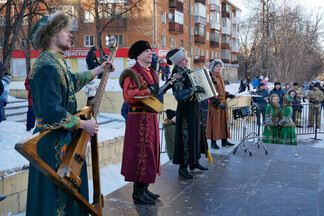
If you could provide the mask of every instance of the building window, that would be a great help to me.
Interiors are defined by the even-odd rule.
[[[204,49],[201,49],[201,56],[204,56]]]
[[[20,41],[20,48],[22,49],[26,49],[27,47],[27,40],[25,38],[21,38]]]
[[[222,27],[230,27],[231,25],[231,20],[228,18],[223,18],[222,21]]]
[[[195,56],[199,57],[200,55],[200,49],[196,47],[195,50]]]
[[[204,4],[200,3],[195,3],[194,7],[195,7],[194,11],[194,15],[198,15],[202,17],[206,18],[206,6]]]
[[[162,10],[161,15],[161,22],[166,24],[166,12],[163,12]]]
[[[124,44],[124,35],[113,35],[117,40],[118,46],[123,46]],[[108,37],[106,37],[106,44],[108,44],[109,38],[111,35],[108,35]]]
[[[221,50],[221,58],[223,59],[230,60],[230,51],[228,50]]]
[[[84,22],[87,23],[93,23],[94,21],[94,17],[91,11],[85,11],[84,14]]]
[[[3,48],[4,40],[5,39],[1,37],[0,40],[0,48]]]
[[[209,32],[207,32],[206,37],[207,42],[209,39]]]
[[[208,60],[209,56],[209,50],[206,50],[206,57]]]
[[[71,40],[71,47],[74,47],[75,42],[75,38],[74,35],[72,35]]]
[[[5,15],[0,15],[0,26],[4,26],[5,24]]]
[[[210,59],[214,59],[214,51],[210,51]]]
[[[94,36],[92,35],[85,35],[84,38],[84,47],[90,47],[94,46]]]
[[[175,9],[174,18],[174,22],[177,23],[182,24],[183,26],[184,22],[184,14],[183,13],[176,10]]]
[[[222,44],[230,44],[230,36],[228,35],[222,35]]]
[[[184,41],[182,40],[180,40],[180,48],[184,48]]]
[[[161,46],[162,48],[166,48],[166,36],[163,36],[162,34],[161,39]]]
[[[213,32],[211,32],[210,35],[210,39],[211,41],[215,41],[219,42],[220,37],[220,33],[217,31]]]
[[[205,26],[201,24],[197,24],[199,25],[195,25],[195,35],[204,36],[205,36]]]
[[[222,6],[222,11],[230,12],[230,5],[225,3],[223,3]]]
[[[176,47],[176,39],[174,38],[170,38],[170,49],[175,49]]]

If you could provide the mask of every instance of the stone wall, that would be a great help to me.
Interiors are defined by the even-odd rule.
[[[28,168],[26,166],[22,168],[18,168],[14,170],[9,170],[0,172],[0,195],[4,194],[8,197],[0,202],[0,216],[9,215],[20,213],[25,211],[26,207],[27,188],[28,180]],[[109,140],[99,143],[99,159],[101,168],[106,166],[109,164],[117,164],[121,162],[122,156],[124,136]],[[91,164],[92,164],[90,146],[88,146],[86,155],[87,161],[87,166],[89,179],[92,179],[92,175]]]

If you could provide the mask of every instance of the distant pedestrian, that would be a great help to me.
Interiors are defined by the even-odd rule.
[[[262,122],[266,121],[265,120],[265,113],[268,102],[269,93],[265,90],[265,85],[264,83],[260,83],[255,94],[258,97],[253,97],[254,102],[256,102],[259,108],[257,110],[257,124],[260,128],[261,124],[261,113],[262,115]]]
[[[244,92],[246,89],[250,90],[250,88],[249,84],[248,84],[246,79],[242,79],[240,82],[239,91],[238,93]]]
[[[290,85],[287,83],[286,82],[285,87],[283,90],[285,96],[290,88]]]
[[[28,82],[28,74],[24,83],[26,91],[27,89],[28,95],[28,107],[27,116],[26,131],[30,131],[34,128],[36,119],[36,117],[34,113],[33,106],[32,98],[29,85]]]
[[[269,104],[266,109],[265,118],[264,128],[262,136],[262,142],[265,143],[279,143],[279,123],[281,112],[281,108],[279,102],[279,96],[274,93],[270,95]]]
[[[271,96],[272,94],[276,94],[279,98],[280,99],[279,103],[282,108],[283,102],[284,92],[281,88],[281,86],[280,82],[275,82],[274,87],[270,92],[269,95]]]
[[[257,76],[253,81],[252,83],[253,89],[256,89],[258,87],[259,81],[259,77]]]
[[[2,104],[2,113],[0,115],[1,115],[3,120],[6,120],[5,113],[5,111],[4,110],[8,102],[9,90],[9,86],[11,81],[11,77],[9,75],[5,75],[1,80],[2,83],[4,87],[3,93],[0,96],[0,100]]]
[[[269,95],[269,91],[268,84],[269,78],[267,77],[265,77],[264,80],[260,81],[265,84],[265,88]]]
[[[318,117],[317,118],[317,123],[316,121],[317,127],[320,127],[321,121],[321,103],[324,98],[323,93],[320,89],[319,91],[320,85],[320,83],[315,83],[312,90],[308,92],[306,99],[308,99],[310,103],[309,112],[309,120],[308,127],[313,127],[314,123],[314,118]]]
[[[89,70],[91,70],[95,68],[100,65],[100,64],[96,56],[96,52],[97,48],[94,46],[93,46],[88,53],[86,58],[86,62]]]
[[[164,134],[165,136],[166,148],[167,154],[170,160],[174,159],[173,158],[174,148],[175,136],[176,118],[176,113],[174,110],[168,109],[166,111],[167,118],[164,120],[163,125],[163,126],[165,130]]]
[[[279,141],[280,144],[291,145],[296,145],[298,144],[297,139],[297,137],[295,129],[295,125],[291,118],[293,113],[292,106],[293,98],[289,95],[285,95],[284,99],[284,103],[281,115],[282,119],[278,122],[281,127]]]
[[[290,89],[287,94],[288,95],[292,97],[293,98],[292,105],[293,112],[292,119],[295,124],[296,121],[296,115],[297,111],[301,111],[302,107],[302,106],[297,99],[297,92],[295,90],[291,89]]]
[[[162,58],[161,63],[159,67],[159,73],[160,71],[162,75],[161,76],[163,81],[165,81],[169,78],[170,70],[170,66],[165,62],[167,61],[163,59]]]
[[[305,95],[303,91],[299,88],[299,86],[297,82],[295,82],[292,89],[296,91],[297,94],[296,98],[298,101],[298,107],[299,107],[297,112],[296,113],[296,117],[295,121],[296,127],[302,127],[301,123],[301,119],[302,109],[303,108],[301,104],[301,100],[303,99]]]
[[[155,71],[158,69],[156,69],[159,57],[158,59],[158,57],[156,53],[156,50],[153,49],[152,51],[152,55],[151,68],[155,70]]]

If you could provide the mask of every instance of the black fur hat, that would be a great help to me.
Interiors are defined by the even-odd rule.
[[[152,49],[148,41],[141,40],[136,42],[130,47],[128,54],[128,56],[130,59],[134,59],[137,60],[137,57],[143,52],[147,49]]]
[[[176,115],[176,112],[170,109],[167,109],[166,111],[167,119],[171,119],[170,120]]]
[[[70,19],[67,15],[62,12],[58,12],[51,16],[52,17],[46,16],[42,17],[33,27],[32,29],[29,37],[31,41],[34,48],[34,49],[39,50],[43,50],[49,47],[51,38],[60,31],[65,28],[70,28],[71,24],[71,20]]]

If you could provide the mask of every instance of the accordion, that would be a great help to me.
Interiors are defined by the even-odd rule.
[[[201,69],[201,70],[194,72],[193,72],[189,74],[189,78],[191,82],[192,86],[198,86],[198,85],[204,88],[205,92],[206,93],[196,93],[197,100],[200,102],[213,97],[216,97],[218,94],[211,79],[210,74],[208,69]]]

